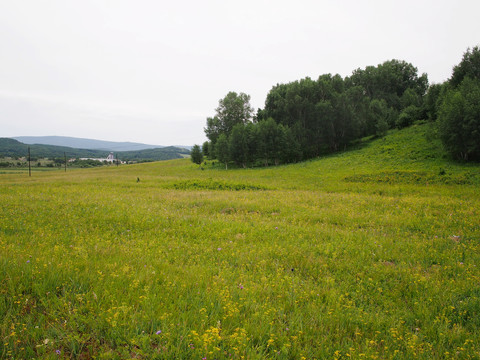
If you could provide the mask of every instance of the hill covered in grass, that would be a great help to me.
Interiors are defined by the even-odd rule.
[[[451,359],[480,358],[480,266],[480,192],[480,166],[450,162],[437,142],[427,140],[427,125],[421,124],[399,131],[392,131],[383,139],[359,142],[357,149],[306,162],[276,167],[226,170],[219,164],[203,166],[203,170],[186,159],[113,167],[42,172],[0,175],[0,285],[0,353],[2,358],[96,358],[319,359]]]
[[[244,171],[221,171],[225,168],[220,164],[204,168],[215,170],[215,172],[207,171],[198,175],[207,178],[247,178],[252,176],[266,185],[274,183],[283,188],[300,189],[338,189],[344,190],[362,183],[367,186],[384,183],[388,185],[403,184],[419,185],[446,184],[465,184],[476,185],[480,184],[480,168],[479,164],[460,163],[450,158],[443,148],[439,140],[431,136],[430,123],[419,123],[401,130],[391,130],[388,136],[376,139],[366,138],[354,144],[350,150],[295,164],[261,169],[248,169]]]
[[[37,158],[63,158],[65,153],[68,158],[85,158],[89,157],[94,158],[106,158],[110,151],[103,150],[81,149],[63,146],[36,144],[28,145],[20,142],[14,139],[6,138],[0,138],[0,157],[23,157],[28,156],[28,148],[30,148],[31,156]],[[119,160],[125,161],[136,160],[141,160],[154,161],[176,159],[188,156],[189,152],[186,148],[171,147],[167,147],[129,151],[119,151],[115,153]]]

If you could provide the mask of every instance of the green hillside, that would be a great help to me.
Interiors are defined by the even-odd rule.
[[[186,149],[170,146],[166,147],[152,149],[149,149],[133,151],[127,151],[117,152],[118,156],[122,158],[122,160],[148,160],[152,161],[165,160],[176,159],[184,157],[189,155],[190,151]]]
[[[384,139],[364,140],[352,150],[298,164],[264,168],[225,170],[222,165],[209,163],[202,169],[187,159],[113,167],[42,172],[0,175],[0,317],[0,358],[205,359],[470,359],[480,358],[480,165],[466,165],[450,161],[437,141],[427,140],[428,124],[421,124],[389,133]]]
[[[13,139],[7,138],[0,138],[0,157],[26,157],[30,146],[31,156],[37,158],[63,158],[64,153],[70,158],[90,157],[95,158],[106,158],[110,151],[98,150],[78,149],[64,146],[46,145],[37,144],[31,145],[25,144]],[[147,160],[152,161],[178,159],[190,154],[188,150],[182,148],[172,147],[159,148],[133,151],[120,151],[115,153],[118,159],[125,161],[132,160]]]
[[[42,144],[28,145],[13,139],[7,138],[0,138],[0,156],[5,157],[23,157],[28,156],[28,149],[30,146],[31,155],[32,157],[41,158],[48,158],[63,157],[64,153],[69,157],[106,157],[108,152],[96,150],[76,149],[68,147],[49,145],[40,145]]]

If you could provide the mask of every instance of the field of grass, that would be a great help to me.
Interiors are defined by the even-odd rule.
[[[418,125],[360,145],[360,149],[293,165],[256,169],[228,169],[208,164],[203,171],[186,159],[154,163],[80,170],[24,173],[0,174],[0,357],[6,359],[128,359],[417,359],[479,359],[480,351],[480,165],[456,164],[444,158],[438,143],[425,141],[426,125]]]

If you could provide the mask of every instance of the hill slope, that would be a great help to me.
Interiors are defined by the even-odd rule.
[[[188,163],[178,162],[163,164],[161,170],[155,164],[138,170],[140,172],[159,171],[173,177],[188,178],[194,175],[200,179],[217,179],[222,181],[253,182],[262,186],[296,190],[333,190],[344,191],[350,188],[371,190],[379,186],[391,192],[396,188],[390,185],[400,184],[409,185],[458,184],[480,184],[480,164],[465,164],[450,160],[437,139],[429,139],[429,124],[418,124],[401,130],[392,130],[385,138],[372,140],[366,139],[354,149],[299,163],[275,167],[247,169],[230,169],[226,172],[223,165],[217,163],[212,167],[212,161],[208,161],[209,166],[203,166],[204,171],[192,174]]]
[[[62,146],[48,145],[41,145],[37,144],[31,145],[24,144],[14,139],[6,138],[0,138],[0,156],[9,157],[23,157],[27,156],[29,146],[31,151],[31,156],[37,158],[63,158],[64,152],[68,158],[86,157],[99,158],[105,158],[110,151],[100,150],[80,149]],[[158,148],[135,151],[119,151],[115,153],[119,160],[148,160],[152,161],[176,159],[181,158],[189,154],[189,151],[183,148],[171,147]]]

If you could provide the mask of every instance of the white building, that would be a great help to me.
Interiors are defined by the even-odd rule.
[[[112,163],[116,162],[116,160],[113,152],[109,152],[111,153],[106,157],[108,158],[80,158],[80,160],[94,160],[102,162],[107,162]],[[126,162],[119,161],[119,163],[124,163]]]

